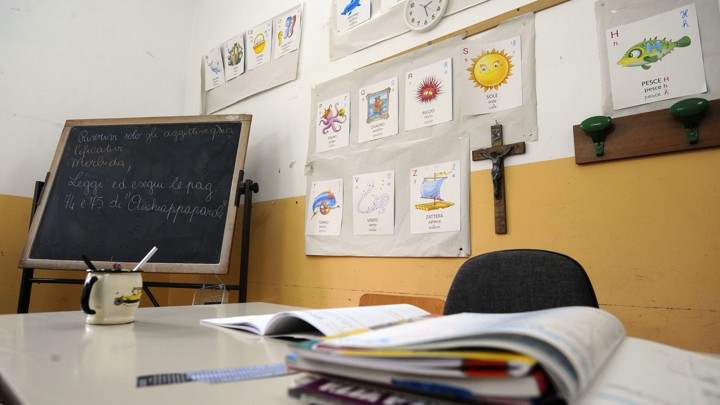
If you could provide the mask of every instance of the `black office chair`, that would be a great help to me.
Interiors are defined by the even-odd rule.
[[[577,261],[563,254],[544,250],[526,249],[517,249],[492,252],[480,255],[467,260],[460,268],[453,281],[448,294],[444,310],[445,315],[463,312],[490,313],[503,313],[520,312],[566,306],[584,306],[599,307],[592,285],[584,269]]]

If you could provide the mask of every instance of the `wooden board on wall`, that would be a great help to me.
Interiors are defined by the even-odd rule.
[[[236,214],[237,187],[242,176],[251,120],[249,115],[202,116],[83,120],[66,121],[20,262],[20,267],[54,269],[86,269],[82,258],[85,254],[99,267],[108,268],[116,262],[129,269],[142,259],[154,245],[159,249],[143,270],[149,272],[226,274]]]

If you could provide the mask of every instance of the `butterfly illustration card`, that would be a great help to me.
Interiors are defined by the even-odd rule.
[[[461,104],[460,108],[463,115],[483,114],[506,110],[521,106],[523,101],[522,86],[522,64],[521,37],[517,36],[506,40],[490,43],[468,40],[461,50],[462,71],[460,77],[464,77],[468,80],[462,80],[456,85],[459,87]]]
[[[226,82],[244,73],[245,65],[245,51],[243,33],[223,43],[223,47],[225,74]]]
[[[455,231],[460,231],[460,161],[451,161],[410,169],[410,196],[411,233],[429,233]]]
[[[275,19],[275,30],[273,57],[275,59],[279,58],[299,48],[301,35],[301,14],[302,8],[298,7],[290,12]]]
[[[453,120],[453,108],[452,58],[448,58],[406,73],[405,82],[405,130],[410,130],[430,126]]]
[[[312,182],[308,196],[306,226],[306,235],[340,235],[342,223],[343,209],[343,178]]]
[[[245,41],[245,48],[248,50],[246,60],[246,67],[248,71],[256,68],[261,65],[270,61],[272,50],[273,20],[269,20],[264,23],[250,29],[246,32]]]
[[[353,219],[353,233],[357,235],[386,235],[394,233],[394,171],[388,171],[375,173],[352,175]]]
[[[203,58],[205,73],[204,87],[206,91],[213,89],[225,83],[225,77],[223,65],[222,52],[220,46],[209,51]]]
[[[695,4],[692,3],[670,11],[652,16],[638,21],[606,30],[605,35],[607,43],[608,59],[613,105],[615,110],[700,93],[707,91],[701,45]]]
[[[337,28],[337,32],[341,33],[347,31],[360,24],[370,19],[371,13],[371,0],[336,0],[337,2],[336,14]]]
[[[350,126],[350,93],[346,93],[324,101],[318,104],[317,108],[316,143],[316,150],[318,153],[339,148],[348,146],[349,142]]]
[[[358,138],[358,142],[365,142],[398,134],[398,77],[392,78],[360,89],[359,94],[359,107],[360,117]]]

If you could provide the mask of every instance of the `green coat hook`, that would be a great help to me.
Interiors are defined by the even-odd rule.
[[[690,98],[678,102],[672,105],[669,112],[675,117],[682,119],[689,144],[695,144],[698,142],[699,132],[699,123],[705,110],[708,108],[709,103],[706,99],[700,98]]]
[[[604,155],[604,144],[606,136],[607,136],[606,131],[611,122],[611,118],[606,116],[595,116],[588,118],[581,122],[580,127],[586,134],[592,138],[595,146],[595,153],[598,158]]]

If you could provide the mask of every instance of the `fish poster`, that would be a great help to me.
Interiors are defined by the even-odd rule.
[[[224,56],[225,80],[228,81],[244,73],[245,65],[244,35],[241,34],[225,42],[223,46]]]
[[[353,219],[353,234],[358,235],[386,235],[394,233],[394,171],[388,171],[375,173],[352,175]]]
[[[670,11],[628,24],[608,29],[605,34],[607,43],[609,72],[614,110],[675,98],[702,93],[707,91],[701,45],[695,4],[692,3]]]
[[[430,126],[453,120],[453,94],[452,71],[452,58],[448,58],[406,73],[405,82],[405,130],[410,130]]]
[[[510,109],[521,106],[523,101],[522,84],[522,64],[521,37],[517,36],[506,40],[490,43],[468,40],[461,50],[462,74],[458,85],[460,93],[460,111],[464,115],[486,114]]]
[[[345,147],[349,145],[350,124],[350,92],[324,101],[318,104],[317,109],[316,144],[316,149],[317,153],[340,148]]]
[[[411,233],[430,233],[456,231],[460,230],[460,160],[413,168],[410,172],[410,195]]]
[[[398,78],[394,77],[387,80],[364,87],[359,90],[359,104],[360,117],[358,139],[360,143],[382,138],[398,134],[399,129],[398,110]]]
[[[298,7],[286,15],[281,16],[275,19],[275,31],[273,55],[273,59],[279,58],[299,48],[301,36],[301,20],[302,8]]]
[[[204,57],[205,76],[204,87],[206,91],[213,89],[225,83],[225,77],[223,63],[222,52],[220,47],[216,47],[209,51]]]
[[[337,28],[337,32],[341,33],[345,32],[370,19],[371,15],[371,0],[336,0],[337,4],[336,14]]]
[[[272,54],[273,21],[270,20],[247,31],[245,37],[245,49],[248,50],[246,58],[246,68],[248,71],[254,69],[263,64],[269,62]]]
[[[306,235],[340,235],[342,225],[343,209],[343,178],[313,182],[311,185],[307,205],[308,209],[306,223]]]

